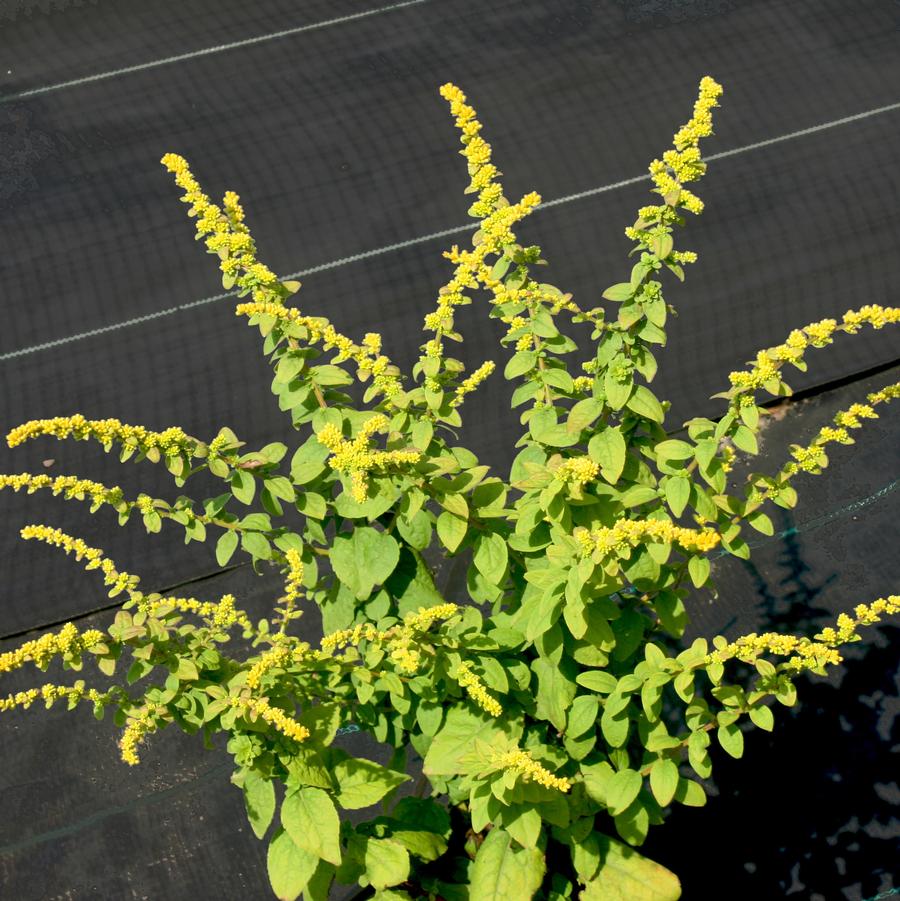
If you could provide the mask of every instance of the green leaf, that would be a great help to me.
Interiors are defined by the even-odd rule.
[[[646,386],[638,385],[626,403],[627,407],[639,415],[658,423],[662,423],[664,419],[664,412],[662,406],[657,398]]]
[[[758,727],[766,731],[772,731],[774,724],[774,717],[771,708],[763,706],[751,707],[749,713],[751,721]]]
[[[531,899],[541,885],[546,869],[544,854],[538,849],[513,848],[511,834],[495,826],[479,848],[470,873],[469,897],[481,901],[510,901],[514,899]]]
[[[260,533],[256,532],[245,532],[241,534],[241,542],[242,548],[256,558],[267,560],[271,559],[271,546],[267,538]]]
[[[488,533],[479,535],[475,545],[474,563],[479,572],[490,582],[499,588],[505,576],[508,560],[508,548],[505,540],[498,533]]]
[[[297,496],[296,501],[297,510],[306,516],[315,519],[323,519],[327,511],[327,505],[324,497],[319,494],[312,492],[305,492]]]
[[[467,530],[467,523],[458,517],[444,510],[437,519],[437,530],[440,541],[451,553],[456,551],[465,537]]]
[[[567,418],[566,427],[569,432],[578,433],[593,423],[602,412],[603,407],[602,403],[593,397],[589,397],[578,402],[571,409]]]
[[[286,477],[280,476],[269,477],[264,480],[264,485],[270,492],[274,496],[290,502],[294,501],[296,496],[294,488],[290,481]]]
[[[309,372],[310,378],[316,383],[323,386],[344,386],[353,384],[354,379],[346,370],[339,366],[328,364],[313,366]]]
[[[251,770],[245,774],[242,788],[248,819],[258,840],[263,838],[271,822],[274,815],[276,804],[275,790],[272,781],[261,776],[258,772]]]
[[[617,683],[616,677],[606,671],[596,670],[591,670],[579,674],[576,678],[577,683],[593,691],[603,694],[609,694],[615,690]]]
[[[282,823],[294,844],[299,848],[336,865],[341,864],[341,854],[339,838],[340,824],[338,814],[333,802],[327,793],[319,788],[305,787],[286,796],[282,805],[281,814]]]
[[[333,768],[333,774],[338,786],[336,797],[337,803],[344,809],[361,809],[375,804],[396,787],[409,780],[410,776],[389,769],[368,759],[351,757],[340,762]]]
[[[228,563],[238,545],[239,539],[236,531],[230,530],[223,533],[217,541],[216,550],[216,559],[218,564],[223,567]]]
[[[504,815],[503,826],[518,844],[525,848],[531,849],[536,848],[541,834],[542,820],[537,810],[533,808],[522,808],[516,816],[511,819]]]
[[[507,364],[504,370],[504,377],[509,380],[526,373],[530,371],[535,367],[537,359],[537,355],[535,351],[518,351],[510,360]]]
[[[400,547],[396,540],[388,534],[369,527],[357,527],[351,535],[341,534],[336,536],[330,554],[330,560],[337,578],[351,590],[359,600],[367,600],[375,585],[383,583],[393,571],[399,561]]]
[[[635,292],[635,286],[630,283],[618,283],[609,287],[603,292],[602,297],[609,300],[617,302],[623,302],[631,298]]]
[[[606,804],[611,815],[615,816],[625,811],[637,797],[643,784],[643,780],[639,772],[631,769],[624,769],[613,774],[606,787]]]
[[[668,758],[660,758],[652,766],[650,772],[650,784],[651,790],[658,803],[664,807],[670,803],[678,786],[679,776],[678,768],[675,762]]]
[[[460,771],[462,758],[470,752],[476,740],[492,746],[503,742],[504,736],[514,741],[518,740],[522,731],[521,724],[507,722],[502,724],[482,713],[476,713],[467,707],[452,707],[448,712],[443,726],[437,734],[429,747],[424,760],[423,771],[428,775],[448,776],[457,775]]]
[[[738,759],[743,755],[744,747],[744,739],[742,731],[735,722],[729,725],[721,726],[717,729],[717,736],[719,743],[723,749],[731,756]]]
[[[667,478],[665,485],[665,491],[666,499],[674,516],[678,517],[682,514],[689,500],[691,488],[690,478],[671,476]]]
[[[570,738],[577,738],[583,735],[596,726],[599,713],[599,699],[591,695],[582,695],[576,697],[569,712],[566,729],[566,735]]]
[[[631,848],[607,836],[597,834],[603,863],[597,876],[587,884],[580,897],[582,901],[677,901],[681,896],[681,887],[677,876],[661,865],[641,855]]]
[[[600,465],[603,478],[611,484],[616,484],[625,466],[627,448],[619,427],[605,429],[592,437],[588,445],[588,453],[591,459]]]
[[[252,475],[248,471],[238,469],[234,471],[230,479],[230,483],[232,487],[232,494],[242,503],[249,505],[252,501],[255,494],[256,482]]]
[[[674,800],[686,806],[701,807],[706,804],[707,797],[705,792],[700,784],[692,780],[681,777],[677,789],[675,793]]]
[[[686,460],[691,458],[694,453],[694,448],[686,442],[680,440],[670,439],[659,442],[654,449],[658,458],[669,460]]]
[[[423,550],[430,545],[432,538],[432,526],[430,517],[425,511],[419,510],[409,521],[402,515],[397,518],[397,529],[403,539],[416,550]]]
[[[295,901],[304,890],[319,864],[319,857],[300,848],[293,842],[287,832],[279,829],[270,843],[267,854],[267,867],[269,879],[274,893],[280,901]]]
[[[565,729],[566,721],[565,713],[573,701],[576,691],[576,685],[567,670],[572,666],[572,661],[568,660],[557,663],[544,658],[534,660],[531,667],[538,679],[538,690],[536,695],[537,705],[536,715],[538,719],[548,720],[561,732]],[[564,668],[563,663],[570,664]]]
[[[703,556],[694,556],[689,559],[688,568],[691,579],[695,587],[700,588],[705,584],[709,576],[710,570],[710,563],[709,559]]]
[[[614,376],[612,369],[608,369],[604,377],[604,388],[608,405],[615,410],[619,410],[626,405],[631,395],[634,386],[631,374],[622,382]]]
[[[410,871],[409,853],[403,845],[391,839],[381,839],[369,838],[366,844],[365,859],[365,873],[371,885],[377,889],[381,889],[404,882],[408,878]]]
[[[758,444],[755,435],[750,429],[743,425],[740,425],[731,438],[736,447],[746,452],[754,455],[758,453]]]

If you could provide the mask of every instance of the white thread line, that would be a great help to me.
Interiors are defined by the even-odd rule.
[[[83,332],[0,354],[1,362],[174,314],[231,297],[236,297],[238,292],[230,291]],[[421,244],[432,240],[470,231],[478,227],[477,222],[436,232],[349,256],[292,273],[281,278],[293,279],[341,267],[345,265]],[[886,112],[900,110],[900,102],[885,106],[737,148],[720,152],[703,158],[708,161],[725,158],[871,117]],[[535,211],[594,196],[626,186],[650,180],[650,175],[642,175],[568,195],[542,203]]]
[[[0,96],[0,104],[48,93],[70,87],[74,87],[151,69],[171,64],[285,37],[349,22],[411,6],[429,2],[429,0],[404,0],[390,5],[301,26],[186,53],[145,63],[28,90],[9,96]]]

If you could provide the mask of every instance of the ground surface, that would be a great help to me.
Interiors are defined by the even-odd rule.
[[[210,193],[240,192],[263,259],[280,274],[304,272],[299,304],[354,335],[377,328],[398,361],[414,359],[421,321],[449,270],[440,250],[465,238],[465,173],[438,85],[453,79],[478,108],[511,196],[536,188],[552,204],[534,216],[521,236],[542,244],[551,265],[546,277],[588,305],[630,270],[622,229],[651,197],[639,178],[689,114],[700,76],[711,73],[726,89],[705,154],[714,157],[698,190],[708,209],[677,241],[701,254],[685,285],[668,285],[668,298],[679,307],[657,385],[674,402],[670,425],[719,408],[707,399],[755,349],[779,342],[790,328],[867,303],[897,304],[900,92],[900,10],[892,2],[789,2],[489,2],[430,0],[406,4],[279,2],[0,1],[0,285],[0,427],[75,411],[209,437],[227,423],[251,446],[294,438],[267,392],[271,376],[255,335],[237,319],[158,159],[167,150],[185,155]],[[11,897],[26,899],[266,897],[262,850],[249,832],[221,755],[202,755],[187,739],[165,737],[138,774],[117,763],[111,726],[55,711],[4,718],[0,735],[7,816],[0,843],[0,880]],[[888,886],[897,830],[887,809],[897,790],[882,756],[896,740],[896,653],[874,648],[843,688],[817,688],[781,733],[748,744],[750,763],[707,811],[680,814],[681,834],[706,850],[693,871],[662,838],[652,852],[685,875],[686,898],[776,895],[860,899]],[[696,607],[702,632],[790,625],[786,600],[840,608],[897,587],[891,532],[897,493],[877,493],[897,478],[897,428],[884,424],[864,438],[866,461],[830,471],[795,516],[814,518],[874,494],[860,511],[761,550],[756,572],[723,563],[723,593],[714,608]],[[153,537],[54,498],[0,496],[0,635],[12,636],[93,611],[108,603],[103,591],[56,554],[15,538],[24,522],[46,522],[79,533],[156,589],[211,575],[190,590],[216,596],[226,583],[264,605],[275,584],[241,570],[218,577],[211,549],[183,545],[176,529]],[[75,473],[172,499],[179,492],[153,467],[122,467],[86,445],[42,441],[0,453],[0,471]],[[900,357],[895,334],[848,338],[811,359],[810,372],[791,383],[804,388],[852,376]],[[498,375],[472,403],[464,441],[502,472],[511,457],[506,387]],[[495,334],[470,307],[465,359],[497,357]],[[709,860],[722,853],[721,882],[710,888]],[[867,388],[856,384],[829,398],[855,398]],[[777,771],[777,798],[765,786]],[[800,424],[820,407],[800,408]]]

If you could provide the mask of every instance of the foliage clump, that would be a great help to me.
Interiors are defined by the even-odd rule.
[[[474,110],[453,84],[440,89],[460,130],[477,225],[470,250],[453,246],[445,255],[455,268],[426,319],[420,355],[407,378],[383,351],[378,333],[354,342],[325,319],[286,305],[300,283],[281,280],[260,260],[236,193],[212,204],[180,156],[164,156],[209,252],[219,257],[224,289],[238,288],[237,313],[259,330],[274,371],[273,391],[299,436],[249,452],[228,427],[206,442],[173,427],[162,432],[78,415],[28,422],[8,433],[10,447],[43,436],[97,441],[126,459],[163,463],[180,487],[202,470],[223,482],[223,493],[199,503],[182,495],[172,502],[70,476],[3,475],[0,487],[50,492],[115,510],[121,525],[138,515],[151,533],[168,520],[184,528],[186,541],[216,537],[216,559],[224,566],[240,546],[254,564],[280,567],[285,585],[271,618],[253,622],[231,594],[212,602],[145,592],[98,549],[47,525],[26,526],[21,537],[53,544],[102,574],[110,595],[127,598],[106,632],[65,627],[0,656],[2,673],[33,663],[44,671],[55,659],[77,672],[87,656],[109,678],[126,668],[124,683],[101,689],[51,684],[10,695],[0,709],[89,701],[98,717],[113,708],[124,762],[135,765],[147,736],[173,724],[189,733],[226,734],[252,827],[268,844],[268,875],[278,898],[325,899],[333,881],[373,887],[380,899],[636,898],[675,899],[681,893],[676,876],[633,851],[674,804],[703,805],[713,743],[740,758],[744,723],[773,728],[772,701],[794,704],[796,676],[840,663],[840,646],[859,638],[858,629],[900,609],[896,595],[860,605],[814,637],[767,634],[678,645],[688,621],[684,601],[690,590],[710,587],[710,554],[718,550],[747,559],[746,527],[771,536],[767,505],[795,506],[795,477],[825,469],[829,444],[853,444],[851,433],[900,392],[895,384],[842,412],[773,474],[753,472],[731,493],[725,479],[739,454],[754,455],[764,410],[756,395],[789,395],[782,371],[843,333],[900,322],[900,309],[870,306],[800,328],[730,375],[720,419],[691,418],[684,438],[671,438],[664,427],[667,406],[650,390],[671,307],[663,297],[662,272],[682,280],[696,253],[674,248],[673,230],[704,205],[686,186],[706,174],[698,144],[712,133],[712,111],[723,88],[706,76],[691,118],[650,172],[660,203],[644,207],[626,232],[637,258],[627,279],[604,290],[605,305],[588,309],[532,273],[543,262],[539,247],[519,245],[513,229],[541,203],[536,193],[508,201]],[[454,312],[483,290],[512,350],[504,370],[522,426],[517,457],[505,479],[452,440],[464,401],[495,369],[491,360],[470,371],[447,348],[460,340]],[[387,767],[334,747],[334,735],[352,723],[396,749]],[[442,597],[427,561],[437,551],[469,560],[465,597]],[[575,375],[564,358],[578,347],[558,323],[562,315],[590,330],[590,355]],[[316,647],[293,634],[292,625],[310,604],[320,609],[325,633]],[[420,753],[431,796],[404,795],[410,748]],[[280,523],[285,504],[303,514],[299,530]],[[380,804],[382,810],[367,821],[340,815]]]

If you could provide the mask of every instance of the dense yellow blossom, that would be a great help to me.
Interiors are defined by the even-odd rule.
[[[900,612],[900,596],[893,595],[868,603],[855,606],[853,618],[844,612],[838,616],[835,627],[827,627],[813,640],[775,633],[767,633],[760,635],[753,633],[721,646],[707,656],[706,662],[723,662],[733,657],[750,664],[765,653],[791,657],[784,664],[786,668],[797,672],[840,663],[842,658],[835,648],[859,638],[857,628],[861,625],[870,625],[878,622],[885,616]]]
[[[285,585],[285,594],[278,600],[283,605],[280,609],[282,616],[282,624],[278,634],[284,634],[289,621],[300,614],[294,614],[294,609],[301,590],[301,584],[305,573],[300,551],[294,548],[290,548],[285,553],[288,569]]]
[[[156,731],[159,727],[159,718],[163,709],[153,708],[146,708],[136,716],[132,718],[126,727],[120,740],[119,745],[122,760],[131,766],[138,765],[140,761],[137,751],[137,747],[146,735]]]
[[[809,446],[791,445],[792,460],[781,469],[781,478],[789,478],[799,471],[818,473],[827,463],[825,448],[829,443],[853,444],[854,440],[849,434],[848,429],[860,428],[862,424],[860,420],[879,418],[873,407],[900,397],[900,383],[895,383],[867,396],[868,404],[854,403],[848,410],[837,413],[833,419],[834,425],[822,427]]]
[[[104,641],[105,636],[102,632],[93,629],[80,633],[75,625],[70,622],[65,624],[59,632],[45,634],[41,638],[26,642],[17,649],[0,654],[0,673],[9,672],[22,666],[28,661],[32,661],[40,668],[45,668],[56,655],[70,656],[77,655]]]
[[[392,364],[388,357],[380,353],[382,337],[373,333],[367,333],[361,346],[340,334],[324,318],[305,316],[296,308],[286,307],[279,303],[270,301],[243,303],[236,306],[236,314],[250,316],[268,316],[303,327],[307,332],[305,339],[310,345],[321,341],[325,349],[337,348],[338,352],[334,362],[350,360],[356,364],[359,374],[363,377],[372,376],[376,392],[384,395],[389,401],[401,394],[403,390],[398,368]]]
[[[248,672],[246,686],[252,690],[258,688],[264,675],[273,668],[284,668],[300,662],[305,659],[316,656],[315,652],[310,653],[309,644],[301,643],[293,647],[278,645],[265,652],[254,664]]]
[[[471,671],[470,666],[467,662],[461,662],[457,670],[456,680],[460,686],[476,704],[492,716],[499,717],[503,711],[498,701],[490,695],[481,679]]]
[[[45,702],[45,707],[50,708],[56,702],[60,700],[67,700],[71,706],[83,700],[88,700],[101,706],[110,703],[118,689],[114,689],[109,692],[100,692],[94,689],[86,689],[83,682],[79,681],[75,686],[60,686],[48,683],[39,688],[30,689],[12,694],[0,700],[0,712],[11,710],[18,707],[26,709],[39,698]]]
[[[571,783],[569,779],[555,776],[543,766],[532,758],[528,752],[518,748],[508,751],[495,751],[492,756],[492,765],[506,771],[516,771],[524,781],[533,781],[548,788],[556,789],[562,792],[568,792],[571,788]]]
[[[138,610],[152,616],[158,616],[172,610],[189,613],[211,621],[212,625],[220,629],[227,629],[236,624],[241,626],[247,631],[252,630],[252,625],[246,613],[235,606],[235,597],[230,594],[224,594],[219,602],[203,602],[193,598],[143,596],[137,603]]]
[[[42,525],[30,525],[21,529],[20,534],[23,539],[28,540],[35,539],[64,549],[66,553],[74,552],[76,560],[87,559],[86,570],[99,569],[104,573],[104,584],[111,587],[108,595],[112,597],[126,590],[132,598],[140,598],[140,593],[135,590],[140,578],[124,572],[119,573],[112,561],[103,557],[103,550],[89,547],[82,539],[77,539],[57,529]]]
[[[884,307],[877,305],[866,305],[855,311],[849,311],[844,314],[840,323],[833,319],[825,319],[791,331],[786,341],[781,345],[759,352],[747,371],[736,371],[729,374],[729,380],[738,398],[742,392],[756,391],[778,375],[778,371],[784,363],[798,364],[802,362],[805,350],[810,347],[822,348],[833,342],[835,334],[839,332],[854,334],[865,324],[878,330],[889,324],[900,323],[900,307]],[[735,398],[735,404],[740,402]]]
[[[567,458],[554,472],[554,478],[565,483],[570,483],[579,485],[596,480],[600,468],[598,464],[589,457],[585,456]]]
[[[421,453],[415,450],[403,450],[383,451],[371,450],[369,444],[372,434],[389,430],[389,421],[383,414],[376,414],[361,426],[356,437],[351,440],[345,440],[339,427],[328,423],[317,433],[318,441],[332,452],[327,464],[333,469],[351,478],[351,496],[360,504],[368,497],[368,480],[370,473],[382,471],[387,467],[411,465],[419,461]]]
[[[283,734],[297,741],[302,741],[309,737],[309,730],[283,711],[270,705],[267,698],[231,697],[230,702],[232,707],[238,709],[252,720],[259,716]]]
[[[187,435],[178,427],[172,427],[160,432],[151,431],[142,426],[134,426],[121,423],[118,419],[89,420],[79,413],[71,416],[29,421],[13,429],[7,436],[8,446],[12,448],[32,438],[47,435],[62,439],[71,437],[80,440],[94,439],[99,441],[108,449],[116,442],[145,451],[154,448],[169,456],[184,452],[191,455],[198,445],[197,441]]]
[[[453,408],[459,406],[463,401],[466,395],[476,390],[478,386],[492,374],[496,365],[493,361],[486,361],[460,384],[455,393],[451,405]]]
[[[592,554],[601,559],[614,553],[621,557],[627,556],[635,546],[647,541],[677,544],[685,550],[703,552],[711,550],[720,542],[720,536],[712,529],[692,529],[677,526],[666,520],[633,520],[621,519],[614,526],[591,530],[581,527],[574,529],[573,536],[581,545],[584,555]]]
[[[41,489],[49,489],[54,496],[63,494],[66,499],[83,500],[89,497],[95,506],[106,503],[115,506],[121,504],[123,497],[122,489],[117,486],[110,488],[100,483],[74,476],[58,476],[54,477],[44,474],[21,473],[14,475],[0,475],[0,489],[11,487],[16,492],[25,487],[29,495]]]
[[[706,173],[706,164],[702,161],[699,146],[700,140],[712,135],[712,109],[719,106],[717,100],[724,88],[707,75],[700,81],[698,98],[694,106],[692,118],[676,132],[673,138],[674,150],[665,151],[662,159],[654,159],[648,167],[654,185],[654,191],[668,201],[662,205],[641,207],[637,224],[625,229],[626,237],[650,248],[654,233],[648,226],[659,225],[668,228],[678,217],[676,207],[680,206],[694,214],[702,213],[704,206],[700,198],[683,186],[687,183],[697,180]],[[696,261],[696,254],[690,251],[677,251],[670,254],[671,262],[690,263]]]

